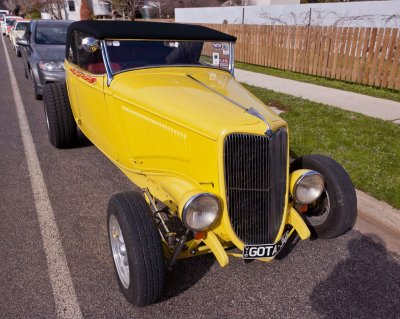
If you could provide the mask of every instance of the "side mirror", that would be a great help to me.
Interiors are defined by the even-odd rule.
[[[96,38],[89,37],[87,37],[82,40],[82,46],[84,50],[85,51],[89,53],[93,53],[97,51],[100,47],[98,40],[94,39]]]
[[[29,41],[24,39],[18,38],[17,37],[16,42],[17,44],[23,46],[28,46],[30,45]]]

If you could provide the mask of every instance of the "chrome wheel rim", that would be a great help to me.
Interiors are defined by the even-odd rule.
[[[324,189],[324,190],[319,198],[316,202],[314,206],[307,212],[307,219],[309,224],[313,226],[318,226],[324,223],[328,217],[330,212],[330,200],[329,195],[326,189]]]
[[[115,265],[120,281],[125,288],[128,289],[130,282],[130,275],[128,259],[125,242],[123,236],[120,226],[115,216],[111,215],[109,222],[109,234],[112,252]]]

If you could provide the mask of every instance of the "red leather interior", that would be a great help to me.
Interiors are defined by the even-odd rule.
[[[88,65],[87,68],[88,71],[94,74],[98,74],[98,75],[106,73],[105,66],[103,62],[99,62],[97,63],[93,63]],[[121,69],[120,65],[117,63],[111,63],[111,67],[113,71],[117,71]]]

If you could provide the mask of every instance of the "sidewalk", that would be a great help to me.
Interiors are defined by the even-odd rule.
[[[262,74],[239,69],[235,69],[235,76],[238,81],[279,92],[288,94],[324,104],[331,105],[346,110],[361,113],[368,116],[390,121],[400,124],[400,103],[395,101],[388,100],[336,89],[277,77]]]
[[[400,103],[394,101],[372,97],[356,93],[295,81],[248,71],[236,69],[235,76],[238,81],[279,92],[288,94],[324,104],[335,106],[342,109],[361,113],[373,117],[391,121],[400,125]],[[355,229],[366,235],[378,238],[385,243],[386,247],[400,256],[400,210],[394,208],[384,202],[377,200],[371,196],[356,189],[357,196],[358,216]],[[280,109],[273,109],[277,114],[281,113]]]

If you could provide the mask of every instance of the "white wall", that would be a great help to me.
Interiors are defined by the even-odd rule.
[[[222,7],[190,8],[175,8],[175,22],[200,23],[214,23],[221,24],[225,19],[230,24],[238,24],[242,23],[242,17],[243,11],[245,7],[235,6],[230,7]]]
[[[52,18],[50,14],[45,12],[41,12],[41,19],[52,19]]]
[[[265,5],[270,5],[287,4],[300,4],[300,0],[253,0],[252,3],[252,5],[256,6]]]
[[[67,5],[68,15],[68,20],[80,20],[80,12],[81,0],[74,0],[75,4],[75,11],[72,12],[68,10],[68,6]]]
[[[396,1],[373,1],[341,3],[282,5],[235,7],[197,8],[185,8],[175,9],[175,18],[177,22],[196,23],[223,23],[224,20],[231,24],[259,24],[282,25],[323,25],[349,26],[372,27],[400,27],[400,0]]]
[[[80,20],[80,10],[81,0],[74,0],[75,4],[75,11],[69,11],[68,1],[66,1],[66,5],[67,17],[66,17],[64,8],[61,11],[61,13],[62,19],[75,20]],[[41,14],[41,19],[53,19],[52,14],[46,11],[42,11]]]

